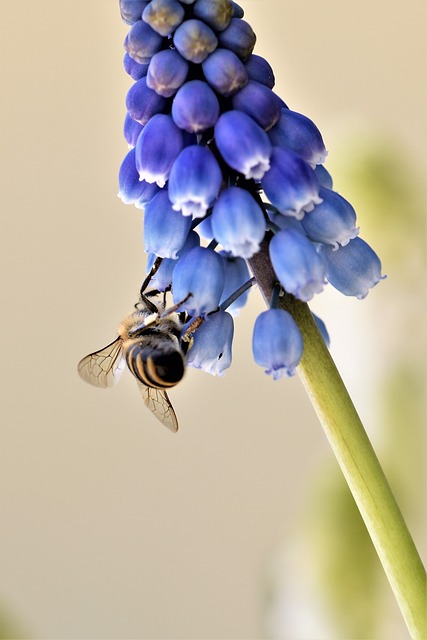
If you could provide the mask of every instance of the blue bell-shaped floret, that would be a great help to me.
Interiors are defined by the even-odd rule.
[[[253,118],[257,124],[266,131],[274,127],[281,117],[282,105],[280,98],[270,89],[264,85],[251,79],[240,91],[233,96],[232,103],[234,109],[242,111]]]
[[[163,259],[159,267],[150,280],[150,288],[162,292],[170,289],[172,284],[172,275],[175,267],[181,257],[195,247],[200,246],[200,240],[198,234],[193,231],[190,231],[185,242],[183,247],[177,252],[177,259],[167,258]],[[158,256],[152,252],[148,257],[147,262],[147,274],[149,273],[155,261]]]
[[[272,151],[272,146],[266,133],[251,117],[241,111],[231,110],[221,115],[215,126],[215,139],[219,152],[229,166],[244,175],[246,179],[261,180],[266,172],[270,170],[270,158]]]
[[[346,245],[359,234],[359,228],[355,226],[356,218],[356,214],[351,204],[336,192],[324,188],[320,188],[319,192],[322,202],[316,206],[311,212],[305,215],[301,223],[306,232],[308,237],[313,241],[331,245],[335,250],[342,246]]]
[[[145,126],[153,116],[160,113],[164,110],[166,103],[166,98],[158,94],[147,86],[147,82],[146,75],[132,85],[127,94],[126,99],[126,104],[127,110],[132,119]]]
[[[131,149],[125,157],[119,171],[119,188],[118,197],[126,204],[134,204],[142,202],[146,203],[155,195],[157,188],[153,191],[153,185],[139,179],[139,174],[136,167],[135,158],[135,149]]]
[[[171,116],[164,114],[157,114],[146,124],[138,138],[135,150],[136,152],[136,166],[141,179],[151,183],[156,182],[159,187],[163,187],[166,183],[168,179],[173,165],[184,145],[184,140],[182,132],[175,124]]]
[[[326,277],[332,286],[345,295],[350,296],[354,296],[360,299],[365,298],[371,288],[375,286],[380,280],[386,278],[381,273],[381,262],[377,255],[365,241],[357,236],[346,245],[334,251],[332,247],[325,245],[321,245],[319,249],[319,253],[326,265]]]
[[[325,283],[325,263],[310,240],[293,229],[280,231],[272,237],[269,247],[269,251],[272,264],[279,281],[287,292],[292,294],[297,298],[305,302],[310,301],[313,295],[322,291]]]
[[[169,258],[176,259],[178,251],[183,247],[191,227],[191,218],[183,216],[180,212],[173,210],[169,200],[167,190],[164,189],[157,193],[145,208],[144,223],[144,244],[146,253],[153,253],[162,258]]]
[[[313,167],[324,162],[327,156],[327,152],[320,132],[316,125],[308,118],[304,115],[288,109],[282,109],[280,118],[278,122],[268,133],[273,145],[289,149],[300,156]]]
[[[316,204],[320,203],[318,180],[312,168],[298,155],[284,148],[274,147],[271,157],[271,165],[261,181],[262,187],[270,202],[283,214],[293,216],[301,221],[306,211],[312,210]]]
[[[265,220],[262,210],[251,194],[247,191],[238,187],[230,187],[222,191],[214,206],[211,218],[212,230],[217,241],[223,248],[234,256],[239,256],[243,258],[250,258],[258,251],[265,232]]]
[[[189,315],[194,317],[204,315],[217,309],[224,286],[224,267],[222,257],[210,248],[196,247],[179,259],[173,273],[172,283],[173,299],[175,304],[180,304],[180,310],[186,311]]]
[[[276,381],[283,376],[292,376],[301,359],[303,351],[303,340],[300,332],[293,318],[287,311],[280,309],[269,309],[258,316],[256,320],[253,333],[252,348],[255,362],[266,369],[266,373],[273,376]]]
[[[192,145],[183,149],[174,163],[170,175],[168,186],[170,199],[175,210],[182,211],[183,215],[193,216],[194,218],[203,217],[218,195],[222,181],[222,173],[214,156],[208,148],[197,145]]]
[[[188,366],[202,370],[212,375],[219,376],[223,376],[226,369],[231,366],[232,356],[232,343],[234,332],[234,324],[232,316],[226,311],[220,310],[207,316],[200,327],[194,333],[192,345],[188,353],[186,362]]]

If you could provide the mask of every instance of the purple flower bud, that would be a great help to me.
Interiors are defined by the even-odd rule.
[[[158,186],[163,187],[168,179],[172,166],[179,154],[184,144],[182,132],[174,123],[170,115],[158,114],[153,116],[143,129],[137,141],[136,148],[136,164],[141,180],[143,179],[150,183],[156,182]]]
[[[140,64],[130,57],[128,53],[125,54],[123,62],[125,71],[131,76],[134,81],[138,80],[143,77],[147,75],[148,64]]]
[[[243,9],[238,3],[233,0],[231,0],[231,3],[233,7],[233,17],[238,18],[243,18],[244,16],[244,11]]]
[[[325,265],[311,241],[293,229],[279,231],[271,240],[269,247],[269,251],[272,264],[279,281],[287,292],[292,294],[297,298],[305,302],[311,300],[314,294],[322,291],[325,283]]]
[[[176,92],[185,82],[188,72],[189,65],[176,50],[166,49],[155,54],[152,58],[148,68],[147,77],[147,86],[158,94],[167,98],[173,96]]]
[[[176,48],[183,57],[188,60],[197,64],[201,63],[211,53],[216,49],[218,42],[214,32],[204,23],[199,20],[191,19],[182,23],[175,32],[173,41]]]
[[[163,292],[170,288],[172,284],[172,277],[173,271],[180,258],[193,248],[200,246],[199,236],[194,231],[190,231],[184,245],[178,252],[177,259],[167,258],[163,259],[158,269],[150,281],[150,288]],[[149,273],[157,257],[155,253],[148,255],[147,268],[147,273]]]
[[[192,145],[183,149],[174,163],[171,171],[168,186],[170,199],[176,211],[182,211],[183,215],[197,218],[205,216],[207,209],[211,206],[218,195],[222,182],[222,174],[216,159],[208,148],[196,145]]]
[[[272,204],[283,214],[293,216],[300,220],[306,211],[312,210],[315,205],[321,202],[319,195],[319,186],[317,178],[312,168],[299,156],[292,152],[282,148],[274,147],[271,157],[271,167],[264,176],[261,183],[265,193]]]
[[[230,22],[229,26],[223,31],[218,34],[218,39],[220,46],[230,50],[237,54],[240,58],[245,59],[251,54],[254,48],[256,40],[256,36],[251,27],[247,22],[239,18],[233,17]]]
[[[237,55],[226,49],[216,49],[202,64],[202,68],[206,79],[211,86],[220,94],[227,97],[232,95],[247,84],[248,80],[248,75],[244,65]]]
[[[146,77],[143,77],[132,85],[126,97],[126,105],[128,112],[132,119],[144,125],[147,124],[151,117],[156,114],[162,112],[166,104],[166,99],[158,94],[147,86]]]
[[[220,304],[221,304],[251,278],[246,261],[242,258],[233,256],[225,251],[221,251],[220,254],[223,258],[225,273],[225,283],[222,295],[221,294]],[[250,290],[248,289],[235,300],[231,305],[227,307],[227,311],[234,317],[238,316],[241,308],[246,304]]]
[[[216,31],[223,31],[229,24],[234,12],[233,6],[230,0],[215,0],[214,2],[211,0],[196,0],[193,9],[193,14],[207,24]]]
[[[183,21],[185,11],[181,4],[175,0],[151,0],[144,10],[142,17],[144,21],[150,25],[152,29],[162,36],[167,36],[173,32]]]
[[[179,259],[173,273],[172,284],[173,300],[176,305],[181,303],[180,310],[186,311],[189,315],[194,317],[206,314],[217,309],[224,286],[224,267],[222,258],[219,254],[210,249],[202,247],[195,247]],[[188,296],[188,300],[184,301]]]
[[[199,133],[214,126],[219,116],[220,108],[218,100],[215,94],[206,82],[199,80],[189,81],[179,89],[173,101],[172,108],[172,117],[177,126],[191,133]]]
[[[232,104],[234,109],[243,111],[250,116],[265,130],[271,129],[278,122],[281,117],[282,106],[280,98],[270,89],[263,84],[251,80],[232,98]]]
[[[315,173],[318,179],[320,186],[329,189],[333,189],[333,182],[332,177],[323,165],[317,165],[315,168]]]
[[[144,222],[144,244],[146,253],[154,253],[159,257],[176,259],[178,252],[184,245],[191,226],[191,218],[185,217],[179,212],[173,210],[169,200],[167,190],[162,190],[156,194],[152,200],[147,205],[145,209]]]
[[[142,0],[120,0],[120,11],[122,20],[127,24],[132,25],[139,20],[141,20],[142,14],[145,8],[149,2]]]
[[[345,246],[358,235],[360,229],[355,227],[356,218],[356,214],[351,204],[336,192],[321,187],[318,195],[322,198],[322,202],[315,207],[311,212],[305,215],[301,223],[310,239],[315,242],[320,242],[325,244],[332,245],[333,249],[337,250],[340,245]]]
[[[219,244],[234,256],[239,256],[243,258],[250,258],[257,252],[265,233],[265,220],[262,210],[249,192],[238,187],[229,187],[222,192],[214,206],[211,218],[214,235]]]
[[[260,56],[255,54],[251,54],[246,62],[245,67],[249,78],[266,86],[271,89],[273,89],[275,82],[275,78],[273,70],[267,60]]]
[[[370,288],[374,287],[381,280],[385,278],[381,273],[381,263],[377,255],[369,245],[358,236],[345,246],[335,251],[329,246],[325,245],[321,245],[319,249],[319,253],[326,265],[326,276],[331,285],[345,295],[352,296],[362,299],[368,294]]]
[[[302,114],[286,109],[282,109],[280,119],[276,126],[269,131],[269,135],[272,145],[289,149],[300,156],[313,167],[324,162],[327,156],[327,152],[325,148],[321,134],[315,124],[308,118]]]
[[[255,323],[252,344],[252,348],[255,362],[266,369],[266,373],[273,376],[274,380],[278,380],[284,375],[288,377],[294,375],[303,353],[303,340],[300,332],[293,318],[287,311],[280,309],[269,309],[258,316]]]
[[[147,196],[147,191],[150,200],[153,195],[151,185],[144,181],[140,181],[138,172],[136,168],[135,159],[135,149],[131,149],[125,157],[121,165],[119,172],[119,190],[118,197],[126,204],[133,204]]]
[[[223,376],[226,369],[231,366],[232,356],[232,343],[234,332],[234,324],[232,316],[225,311],[220,310],[207,316],[202,324],[195,332],[193,338],[193,343],[188,353],[187,360],[187,365],[194,368],[202,370],[212,375],[219,376]]]
[[[125,38],[124,45],[127,52],[135,61],[141,64],[144,64],[149,62],[152,55],[161,49],[163,42],[163,38],[157,33],[147,24],[143,20],[138,20],[132,27]]]
[[[260,180],[270,168],[270,157],[273,150],[267,134],[249,116],[242,112],[233,110],[222,114],[215,126],[215,138],[218,149],[224,159],[230,167],[243,174],[246,179]]]
[[[125,117],[124,126],[124,136],[130,147],[135,147],[138,137],[142,130],[143,126],[138,122],[132,119],[128,112]]]

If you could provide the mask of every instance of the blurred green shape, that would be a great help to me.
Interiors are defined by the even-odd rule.
[[[8,609],[2,604],[0,604],[0,640],[21,640],[28,639],[30,636],[23,631],[21,626],[14,617]]]

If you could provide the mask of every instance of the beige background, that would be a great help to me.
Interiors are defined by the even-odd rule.
[[[146,412],[130,375],[113,391],[102,393],[80,382],[75,371],[80,356],[111,341],[119,320],[132,306],[145,270],[140,212],[116,199],[118,167],[127,149],[122,134],[125,94],[130,83],[122,67],[124,33],[115,0],[1,0],[0,46],[2,231],[1,236],[2,381],[0,465],[0,604],[25,635],[34,638],[262,638],[266,577],[275,552],[292,533],[306,498],[333,457],[298,378],[274,384],[250,359],[251,327],[263,304],[256,292],[237,322],[233,366],[222,380],[192,370],[171,395],[180,420],[180,433],[174,437]],[[421,95],[426,76],[422,2],[329,0],[294,3],[266,0],[240,0],[258,36],[256,52],[268,58],[276,71],[277,90],[290,106],[312,117],[321,129],[330,152],[329,167],[337,167],[349,139],[375,131],[391,138],[420,176],[425,158],[425,105]],[[333,336],[333,353],[381,455],[382,435],[376,431],[374,382],[390,322],[380,314],[393,292],[394,264],[384,265],[389,278],[362,303],[327,293],[318,304]],[[406,637],[387,590],[394,628],[387,637]],[[419,544],[422,539],[422,527],[413,510],[406,514]],[[334,638],[334,631],[318,628],[318,637]],[[381,235],[375,238],[375,248],[381,256]],[[408,331],[409,345],[419,337]],[[358,213],[363,233],[363,210]],[[414,254],[423,250],[422,239]]]

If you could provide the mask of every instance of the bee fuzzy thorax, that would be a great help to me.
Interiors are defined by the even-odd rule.
[[[159,313],[154,312],[144,309],[137,309],[125,317],[121,322],[118,328],[118,333],[122,340],[125,340],[134,336],[140,331],[144,330],[144,328],[156,323],[159,317]]]

